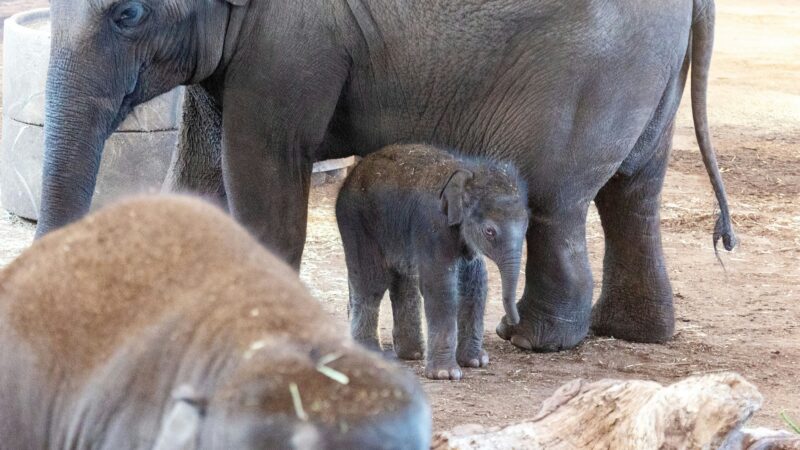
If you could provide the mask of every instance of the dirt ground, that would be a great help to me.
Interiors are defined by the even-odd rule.
[[[576,349],[554,354],[524,353],[497,337],[493,330],[502,314],[497,273],[492,271],[490,297],[486,318],[486,347],[492,359],[487,369],[467,370],[462,382],[430,382],[421,377],[422,363],[407,364],[421,378],[432,403],[437,430],[464,423],[503,424],[535,415],[539,403],[560,385],[574,378],[644,378],[668,383],[689,375],[735,370],[757,384],[767,400],[753,423],[780,428],[782,410],[800,420],[800,167],[800,5],[794,0],[718,0],[717,42],[710,89],[710,122],[728,190],[740,247],[732,254],[723,254],[724,268],[716,261],[711,245],[714,200],[693,135],[689,102],[685,100],[679,114],[673,156],[663,195],[662,219],[665,251],[673,284],[678,319],[676,339],[665,345],[634,344],[613,339],[590,337]],[[333,212],[337,185],[323,185],[312,192],[308,239],[301,277],[313,293],[342,324],[346,323],[347,281],[341,246]],[[29,244],[34,226],[0,211],[0,267]],[[596,285],[599,291],[603,242],[598,216],[592,213],[588,234]],[[44,0],[0,0],[0,18],[16,10],[47,4]],[[391,336],[388,306],[382,317],[382,331],[388,344]]]

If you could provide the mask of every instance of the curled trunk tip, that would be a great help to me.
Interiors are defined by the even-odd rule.
[[[506,316],[506,322],[510,325],[516,325],[521,321],[516,302],[516,293],[519,276],[521,262],[517,260],[511,263],[503,264],[500,270],[502,281],[502,294],[503,304]]]

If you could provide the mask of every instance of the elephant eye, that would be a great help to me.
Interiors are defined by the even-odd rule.
[[[490,239],[492,239],[496,237],[497,233],[496,229],[490,226],[486,226],[483,231],[485,236]]]
[[[127,2],[118,7],[114,17],[114,21],[117,26],[121,28],[132,28],[141,24],[146,16],[147,10],[145,6],[138,2]]]

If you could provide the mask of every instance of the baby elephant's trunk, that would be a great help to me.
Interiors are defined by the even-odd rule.
[[[521,262],[520,253],[513,257],[498,264],[502,282],[502,292],[503,304],[506,315],[506,320],[509,325],[515,325],[519,323],[520,319],[516,301],[516,291],[519,277]]]

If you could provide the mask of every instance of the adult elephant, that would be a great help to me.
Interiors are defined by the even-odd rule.
[[[178,184],[226,197],[230,212],[264,242],[298,268],[304,244],[310,174],[313,160],[371,152],[393,142],[426,142],[467,152],[514,161],[529,184],[530,220],[525,290],[519,306],[522,321],[513,327],[502,320],[497,333],[522,348],[555,351],[578,344],[592,325],[596,333],[635,341],[660,342],[671,338],[674,328],[672,293],[664,265],[659,226],[659,198],[670,149],[674,120],[690,65],[693,109],[698,140],[721,210],[714,234],[730,250],[735,244],[724,189],[709,138],[706,115],[706,87],[713,40],[714,9],[713,0],[616,1],[510,0],[336,0],[321,2],[290,2],[259,0],[52,0],[53,42],[47,93],[46,156],[39,236],[82,216],[89,207],[104,141],[134,106],[180,84],[190,84],[182,143],[171,178]],[[593,199],[599,209],[606,239],[602,296],[592,312],[592,281],[585,241],[586,212]]]

